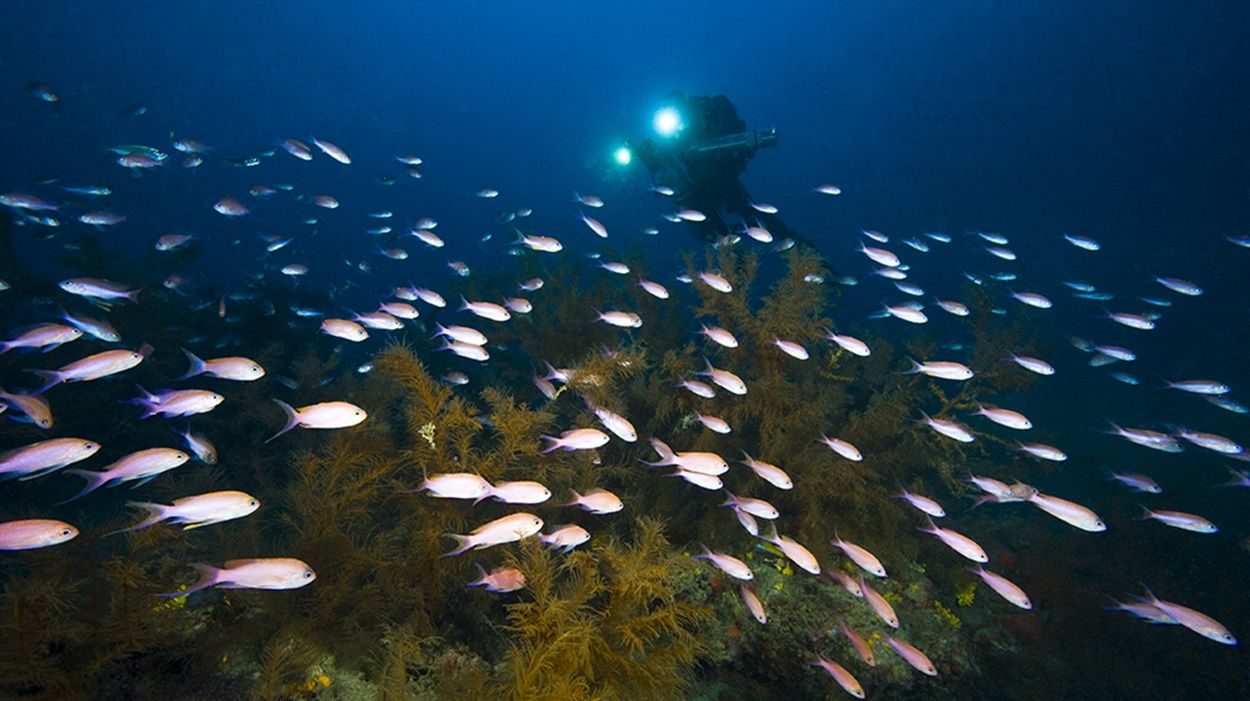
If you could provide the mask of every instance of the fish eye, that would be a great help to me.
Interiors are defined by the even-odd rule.
[[[255,507],[259,506],[258,501],[254,499],[252,499],[248,501],[248,505],[254,507]]]
[[[65,528],[60,530],[59,534],[64,537],[70,537],[73,533],[72,529]]]
[[[254,365],[250,368],[252,372],[259,372],[260,370],[259,366]]]
[[[303,574],[304,579],[310,579],[314,576],[314,572],[310,569],[306,569]]]
[[[90,449],[92,448],[94,444],[90,442],[84,442],[83,447],[85,449]]]

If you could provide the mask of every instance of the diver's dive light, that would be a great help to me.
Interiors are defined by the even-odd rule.
[[[623,145],[614,150],[613,157],[616,163],[621,166],[628,166],[632,161],[633,155],[631,149],[627,146]]]
[[[668,106],[660,109],[656,112],[653,118],[653,127],[657,134],[663,137],[670,137],[674,135],[684,127],[681,115],[675,107]]]

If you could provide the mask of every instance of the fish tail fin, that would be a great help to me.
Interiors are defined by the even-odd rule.
[[[41,394],[55,385],[63,383],[63,378],[59,371],[51,370],[28,369],[27,371],[43,379],[45,383],[40,388],[30,393],[33,397]]]
[[[124,294],[124,297],[128,300],[136,304],[139,304],[138,295],[146,289],[145,287],[135,290],[129,291]]]
[[[272,400],[279,405],[286,414],[287,422],[285,426],[278,432],[265,441],[266,443],[270,442],[296,427],[299,423],[299,418],[298,414],[293,407],[278,399]]]
[[[2,355],[10,350],[14,345],[12,342],[4,341],[0,343],[0,355]]]
[[[147,512],[146,518],[142,521],[132,526],[115,530],[105,534],[107,536],[140,530],[165,520],[165,513],[166,507],[162,504],[143,502],[133,502],[127,502],[127,506],[137,507]]]
[[[470,536],[461,535],[459,534],[448,533],[444,535],[456,541],[457,547],[450,551],[442,555],[442,557],[452,557],[463,553],[473,548],[475,544]]]
[[[983,495],[976,498],[973,505],[965,511],[971,511],[986,503],[997,503],[997,498],[992,495]]]
[[[1137,520],[1147,520],[1153,517],[1155,512],[1154,512],[1148,507],[1142,504],[1138,504],[1139,509],[1141,510],[1141,515],[1137,516]]]
[[[65,473],[76,474],[83,477],[87,480],[86,485],[77,493],[73,496],[59,503],[58,505],[74,501],[99,488],[108,482],[108,478],[104,472],[98,472],[76,469],[67,469]]]
[[[198,591],[212,587],[219,582],[220,569],[203,563],[195,563],[191,566],[200,572],[200,579],[194,584],[180,591],[158,594],[163,598],[171,598],[182,597]]]
[[[467,584],[471,587],[481,586],[486,583],[487,571],[477,562],[473,562],[474,566],[478,573],[478,579],[472,581]]]
[[[550,441],[550,444],[541,450],[541,454],[547,454],[556,450],[561,446],[560,440],[559,438],[544,434],[539,437],[543,440]]]
[[[669,446],[661,440],[657,438],[652,438],[650,442],[653,448],[660,457],[660,461],[652,466],[659,466],[669,464],[676,455]]]
[[[764,540],[771,543],[775,543],[780,540],[780,537],[775,522],[769,520],[770,531],[770,535],[764,536]]]
[[[543,379],[550,381],[559,379],[558,377],[559,373],[557,369],[548,362],[544,360],[543,362],[547,370],[547,375]]]
[[[159,398],[144,388],[143,386],[136,383],[135,387],[139,391],[142,396],[141,397],[129,400],[124,400],[128,403],[151,407],[149,405],[154,404],[159,402]],[[151,415],[150,413],[146,415]]]
[[[563,507],[575,506],[579,505],[583,497],[584,496],[575,490],[571,490],[573,495],[573,500],[562,505]]]
[[[1111,430],[1101,430],[1098,432],[1102,433],[1116,435],[1123,433],[1124,429],[1113,421],[1108,420],[1108,424],[1111,426]]]
[[[493,497],[495,493],[495,487],[492,485],[490,489],[487,490],[481,495],[475,499],[474,498],[473,504],[475,505],[484,500]]]
[[[1250,479],[1250,473],[1241,471],[1231,468],[1227,468],[1231,478],[1229,481],[1213,486],[1213,488],[1226,487],[1235,487],[1245,485]],[[0,392],[4,392],[1,388]]]
[[[1127,603],[1122,601],[1111,596],[1108,596],[1108,598],[1113,605],[1104,607],[1104,610],[1111,611],[1122,611],[1126,610]]]
[[[183,351],[191,365],[186,372],[177,379],[185,379],[205,373],[206,364],[203,360],[184,348]]]

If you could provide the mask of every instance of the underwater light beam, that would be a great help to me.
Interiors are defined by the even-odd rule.
[[[653,127],[657,134],[664,137],[671,137],[681,130],[684,125],[680,113],[672,106],[660,108],[655,114],[653,118]]]

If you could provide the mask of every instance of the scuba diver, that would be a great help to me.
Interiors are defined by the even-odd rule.
[[[707,216],[702,222],[690,222],[705,241],[715,242],[732,233],[724,218],[725,213],[741,218],[745,226],[758,224],[768,229],[777,241],[788,239],[806,242],[775,216],[762,217],[762,213],[752,207],[752,201],[740,179],[748,163],[759,149],[777,145],[776,130],[748,130],[730,100],[722,95],[712,97],[687,96],[677,92],[669,96],[665,107],[656,114],[654,125],[659,137],[647,139],[633,150],[651,173],[655,186],[670,188],[680,208],[697,210]]]

